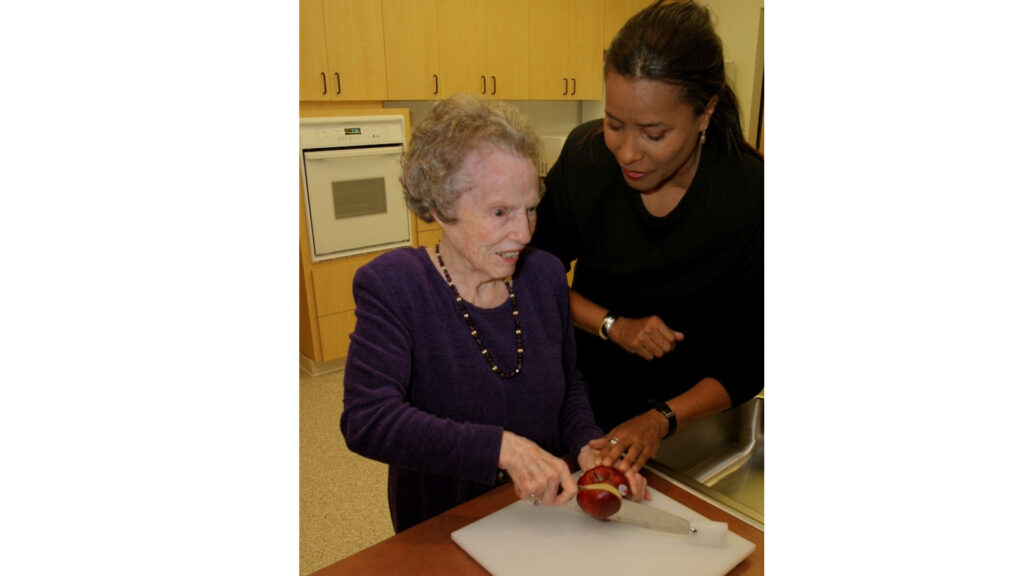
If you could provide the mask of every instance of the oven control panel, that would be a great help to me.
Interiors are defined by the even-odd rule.
[[[386,117],[388,118],[342,119],[324,119],[301,124],[300,140],[304,149],[340,147],[355,147],[388,144],[404,144],[402,117]]]

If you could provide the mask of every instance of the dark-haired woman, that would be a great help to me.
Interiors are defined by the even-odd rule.
[[[587,382],[597,422],[606,434],[589,445],[600,450],[600,462],[638,470],[657,450],[661,440],[698,418],[739,405],[763,389],[763,158],[744,141],[735,97],[725,80],[722,46],[705,8],[693,2],[658,2],[630,19],[613,40],[605,60],[606,117],[578,126],[569,136],[559,158],[546,178],[546,194],[539,205],[537,230],[531,244],[557,255],[567,269],[576,260],[570,306],[577,333],[578,364]]]

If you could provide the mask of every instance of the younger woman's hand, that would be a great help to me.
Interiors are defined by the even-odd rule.
[[[647,479],[637,471],[630,469],[623,471],[629,483],[631,494],[631,500],[636,501],[651,499],[647,486]],[[601,463],[600,452],[588,445],[582,448],[577,459],[582,471],[586,471],[598,466],[605,465]],[[591,442],[600,442],[599,438]]]
[[[658,316],[648,316],[643,318],[632,318],[620,317],[615,323],[608,336],[616,344],[630,353],[638,355],[647,360],[661,357],[674,350],[677,344],[682,341],[684,337],[683,333],[673,330]]]
[[[588,446],[600,451],[597,457],[597,465],[614,466],[622,471],[631,470],[637,472],[657,451],[662,436],[661,425],[663,418],[652,409],[617,426],[602,438],[589,441]]]

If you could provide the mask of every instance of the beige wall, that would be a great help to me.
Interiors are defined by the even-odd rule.
[[[751,118],[751,112],[760,106],[760,86],[763,68],[763,39],[760,35],[761,15],[765,0],[701,0],[711,11],[716,30],[723,41],[724,58],[727,62],[726,71],[738,99],[744,133],[748,141],[755,145],[757,118]],[[604,100],[581,102],[580,121],[604,117]]]
[[[757,108],[760,95],[761,71],[763,67],[763,49],[759,45],[759,30],[761,14],[764,4],[764,0],[703,0],[714,16],[716,28],[723,42],[725,60],[734,62],[734,70],[732,76],[735,82],[733,88],[736,93],[741,112],[744,131],[748,141],[753,142],[756,128],[756,118],[751,118],[751,111]]]

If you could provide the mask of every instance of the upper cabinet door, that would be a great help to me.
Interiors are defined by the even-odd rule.
[[[437,0],[438,14],[437,18],[439,34],[438,39],[442,96],[446,97],[458,93],[467,93],[482,96],[488,92],[486,72],[487,67],[486,38],[486,4],[477,0]]]
[[[456,93],[471,93],[485,98],[506,99],[529,99],[529,0],[437,0],[442,96],[446,97]]]
[[[565,99],[569,97],[568,46],[568,29],[569,9],[568,0],[530,0],[530,94],[532,99]]]
[[[526,0],[486,0],[486,23],[487,79],[490,83],[487,90],[488,96],[499,99],[530,99],[530,74],[529,70],[530,58],[530,2]]]
[[[398,100],[411,100],[436,99],[440,97],[440,81],[438,61],[438,25],[436,0],[381,0],[385,30],[384,40],[387,62],[387,99]]]
[[[604,0],[569,0],[569,55],[568,70],[571,75],[570,98],[586,100],[600,100],[603,95],[603,50]]]
[[[322,0],[300,0],[300,76],[299,80],[300,100],[306,101],[325,100],[330,100],[329,80],[330,70],[327,59],[327,52],[323,16],[323,5]]]
[[[531,0],[530,11],[530,87],[531,99],[600,99],[602,95],[602,64],[604,9],[604,0]]]
[[[332,100],[385,100],[387,95],[383,25],[379,0],[323,0],[324,33],[326,38],[327,53],[330,70],[328,74],[328,91]]]
[[[383,29],[379,0],[300,0],[300,100],[381,100],[386,98],[386,82],[384,56]]]

